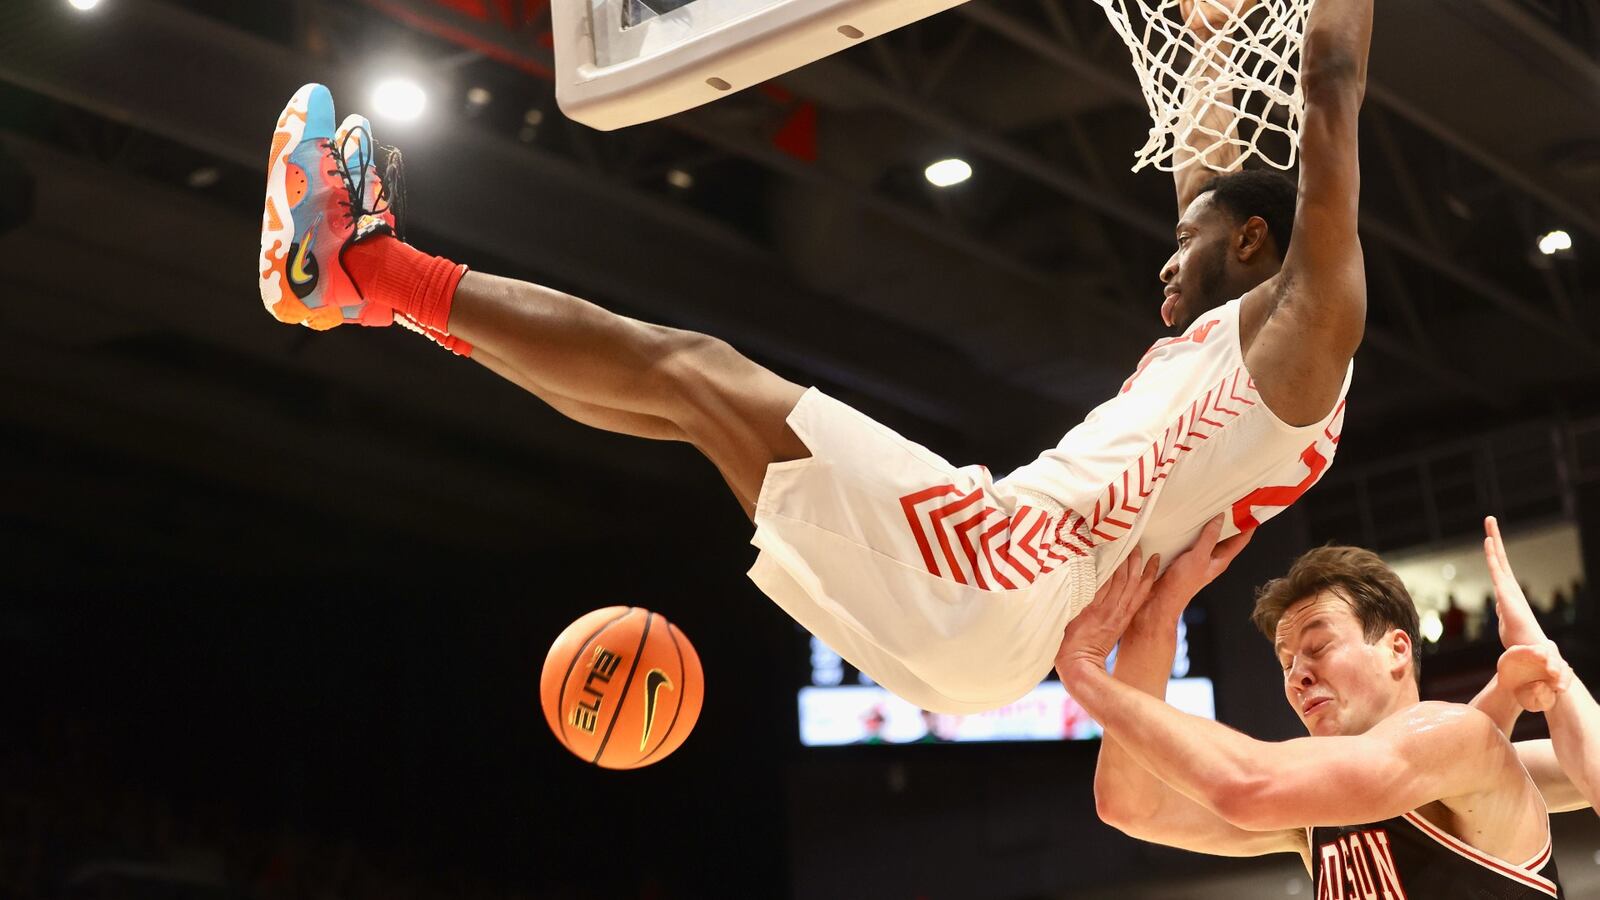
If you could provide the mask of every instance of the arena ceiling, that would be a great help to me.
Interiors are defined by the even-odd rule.
[[[422,75],[434,109],[418,127],[377,126],[380,139],[406,150],[410,233],[422,245],[485,269],[545,281],[640,317],[713,332],[798,380],[818,382],[953,458],[1003,468],[1029,459],[1113,390],[1159,330],[1157,269],[1172,249],[1173,191],[1165,175],[1127,171],[1149,125],[1124,48],[1088,0],[977,0],[771,82],[664,121],[603,134],[566,120],[554,105],[546,8],[536,1],[384,0],[237,4],[213,0],[110,0],[88,17],[57,0],[17,0],[0,6],[0,192],[17,198],[31,180],[33,206],[0,241],[0,283],[6,284],[3,427],[62,483],[84,481],[84,498],[106,489],[60,449],[160,460],[173,476],[258,486],[263,469],[294,472],[274,489],[285,503],[319,503],[322,480],[339,479],[378,523],[421,526],[442,508],[471,509],[482,527],[462,539],[506,542],[506,533],[568,535],[604,527],[585,479],[525,478],[532,460],[681,486],[693,456],[588,434],[407,335],[313,334],[277,327],[258,311],[252,282],[262,157],[273,115],[301,82],[328,82],[343,112],[362,108],[373,78],[396,65]],[[1362,137],[1362,222],[1372,312],[1352,397],[1349,452],[1358,459],[1527,418],[1594,412],[1600,355],[1600,4],[1590,0],[1462,0],[1453,4],[1379,3]],[[971,160],[977,175],[957,190],[937,191],[920,174],[927,161],[955,153]],[[1574,250],[1554,258],[1535,251],[1537,236],[1556,227],[1571,232]],[[487,105],[466,101],[473,87],[489,90]],[[92,530],[74,514],[56,526]]]
[[[521,682],[492,683],[471,634],[501,634],[516,667],[575,608],[619,601],[668,608],[724,671],[701,745],[734,747],[761,816],[729,827],[781,829],[787,712],[749,715],[792,687],[791,633],[738,575],[748,530],[714,472],[690,450],[581,429],[487,373],[401,331],[316,333],[277,325],[260,311],[254,282],[264,151],[283,101],[306,80],[330,84],[342,112],[364,109],[372,80],[404,66],[428,85],[433,112],[415,128],[377,122],[379,138],[406,150],[410,233],[419,245],[490,271],[543,281],[636,316],[716,333],[796,380],[815,382],[952,459],[1002,470],[1033,457],[1118,385],[1159,331],[1157,269],[1172,250],[1173,192],[1165,175],[1127,171],[1149,124],[1124,50],[1091,0],[977,0],[762,86],[662,122],[602,134],[568,121],[554,106],[546,9],[536,0],[106,0],[88,17],[59,0],[0,0],[0,466],[6,473],[0,516],[11,590],[61,614],[0,623],[18,647],[51,647],[25,624],[84,616],[91,647],[131,641],[129,684],[219,647],[261,665],[260,695],[219,703],[249,722],[263,715],[295,739],[300,718],[272,718],[274,707],[300,701],[366,728],[364,681],[325,688],[326,658],[286,651],[324,628],[327,659],[407,674],[383,689],[418,704],[406,719],[452,743],[512,718],[537,732]],[[1518,422],[1600,415],[1600,1],[1456,0],[1448,4],[1379,2],[1362,142],[1370,320],[1337,473]],[[1469,485],[1488,452],[1463,443],[1448,463],[1386,473],[1384,525],[1366,544],[1389,550],[1476,525],[1483,503]],[[340,760],[424,751],[357,742],[303,780],[360,781]],[[974,179],[942,193],[921,177],[930,159],[957,154],[973,161]],[[1371,513],[1364,484],[1320,488],[1331,516]],[[1549,431],[1524,428],[1500,458],[1548,462]],[[1260,867],[1216,886],[1215,897],[1287,882],[1279,867]],[[1163,859],[1126,849],[1101,874],[1125,880]],[[1572,233],[1571,253],[1546,259],[1534,240],[1555,227]],[[565,752],[527,734],[496,745],[507,755]],[[90,683],[113,677],[94,655],[65,655]],[[186,686],[171,705],[188,728],[217,730],[185,707]],[[1031,840],[1031,826],[985,826],[1005,840]],[[1048,815],[1089,823],[1087,780],[1079,808]],[[513,780],[538,767],[519,755],[503,769]],[[453,566],[469,554],[490,554],[493,567]],[[425,600],[390,607],[409,582]],[[1239,680],[1225,687],[1236,707],[1251,696]],[[986,801],[977,823],[1015,810]],[[699,771],[730,758],[703,750]]]

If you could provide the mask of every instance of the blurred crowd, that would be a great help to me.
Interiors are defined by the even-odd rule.
[[[1476,611],[1467,611],[1454,594],[1448,595],[1439,617],[1441,629],[1433,650],[1445,650],[1466,645],[1490,642],[1498,644],[1498,625],[1493,594],[1488,593]],[[1578,625],[1581,618],[1591,615],[1593,608],[1586,583],[1575,579],[1569,587],[1556,589],[1547,597],[1528,596],[1541,625],[1547,634],[1555,636]]]
[[[26,736],[11,731],[0,754],[0,898],[7,900],[533,900],[575,900],[592,895],[575,885],[531,893],[496,884],[399,848],[374,847],[346,837],[325,838],[279,824],[263,826],[228,801],[177,802],[166,793],[121,776],[106,739],[83,721],[56,721]],[[656,884],[605,885],[604,895],[664,900],[668,895]]]

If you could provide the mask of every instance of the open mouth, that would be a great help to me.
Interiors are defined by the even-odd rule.
[[[1176,304],[1181,296],[1179,292],[1168,292],[1160,308],[1160,313],[1163,323],[1169,327],[1175,324],[1174,316]]]

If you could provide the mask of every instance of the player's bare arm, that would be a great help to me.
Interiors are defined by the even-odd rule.
[[[1174,158],[1179,167],[1173,171],[1180,217],[1208,182],[1220,175],[1239,170],[1240,149],[1228,139],[1237,134],[1237,116],[1231,108],[1232,90],[1221,90],[1212,95],[1208,104],[1202,92],[1190,90],[1190,114],[1196,118],[1199,128],[1179,138]],[[1227,10],[1242,12],[1254,0],[1180,0],[1180,11],[1187,27],[1204,41],[1227,22]],[[1212,77],[1220,68],[1216,55],[1228,52],[1229,46],[1223,42],[1210,45],[1211,56],[1195,55],[1186,83],[1193,84],[1195,79]]]
[[[1145,769],[1123,749],[1116,733],[1107,731],[1102,742],[1095,777],[1096,808],[1101,820],[1134,838],[1192,851],[1225,856],[1254,856],[1280,852],[1307,853],[1308,847],[1304,830],[1249,831],[1236,826],[1177,791]],[[1246,544],[1253,532],[1246,532],[1218,543],[1222,522],[1219,516],[1204,529],[1195,546],[1173,562],[1152,587],[1151,597],[1135,615],[1119,646],[1114,678],[1157,699],[1163,698],[1176,649],[1176,629],[1184,608],[1197,592],[1221,573]],[[1125,569],[1104,590],[1125,590],[1132,580]]]
[[[1552,740],[1548,739],[1517,741],[1513,745],[1522,763],[1538,789],[1548,810],[1554,814],[1590,809],[1593,805],[1576,783],[1566,773],[1556,753]]]
[[[1600,708],[1585,685],[1571,673],[1555,644],[1546,638],[1513,572],[1497,520],[1490,516],[1486,521],[1485,554],[1494,590],[1500,635],[1506,650],[1500,661],[1494,684],[1500,697],[1490,701],[1498,706],[1506,705],[1504,695],[1513,696],[1521,709],[1544,712],[1552,735],[1548,753],[1541,745],[1522,752],[1530,773],[1539,782],[1552,810],[1593,807],[1600,784]],[[1550,766],[1551,752],[1557,765]]]
[[[1390,818],[1443,801],[1438,810],[1448,831],[1475,833],[1475,845],[1493,854],[1519,858],[1536,852],[1546,837],[1540,817],[1525,815],[1539,801],[1512,748],[1487,717],[1463,705],[1420,703],[1388,718],[1363,735],[1310,738],[1277,743],[1254,740],[1217,723],[1187,715],[1110,677],[1103,669],[1107,652],[1126,628],[1142,598],[1132,591],[1100,598],[1068,626],[1057,667],[1069,692],[1111,733],[1118,734],[1121,747],[1141,765],[1188,798],[1241,830],[1268,831],[1326,824],[1353,824]]]
[[[1570,777],[1575,787],[1590,807],[1595,806],[1600,790],[1600,708],[1585,684],[1575,679],[1569,689],[1562,693],[1546,714],[1552,736],[1552,744],[1562,770]]]
[[[1504,735],[1510,736],[1520,715],[1526,710],[1548,711],[1570,683],[1573,675],[1553,643],[1549,642],[1509,569],[1508,560],[1496,596],[1499,632],[1506,649],[1498,663],[1498,671],[1470,703],[1491,718]],[[1568,812],[1592,806],[1562,766],[1550,739],[1515,742],[1515,747],[1524,766],[1539,789],[1549,811]],[[1491,516],[1486,521],[1485,555],[1492,575],[1501,569],[1505,554],[1497,523]]]
[[[1248,365],[1268,406],[1289,425],[1307,425],[1321,420],[1337,402],[1348,364],[1363,337],[1366,305],[1363,259],[1357,232],[1360,184],[1356,122],[1364,94],[1372,23],[1372,0],[1319,0],[1311,9],[1301,60],[1300,84],[1307,101],[1301,138],[1299,188],[1293,231],[1280,273],[1246,294],[1240,317]]]
[[[1524,709],[1510,685],[1527,684],[1526,679],[1547,680],[1560,679],[1559,668],[1544,653],[1528,654],[1519,651],[1543,651],[1544,648],[1515,647],[1502,656],[1501,666],[1514,668],[1504,680],[1497,674],[1469,704],[1489,717],[1509,739],[1517,720]],[[1587,808],[1591,805],[1561,766],[1550,739],[1515,741],[1514,746],[1523,765],[1539,790],[1549,812],[1568,812]],[[1550,703],[1541,708],[1548,710]]]

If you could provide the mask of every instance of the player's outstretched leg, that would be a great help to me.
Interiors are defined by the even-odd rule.
[[[712,460],[748,512],[752,512],[769,462],[805,457],[809,452],[784,421],[805,390],[754,363],[717,338],[622,317],[580,299],[535,285],[466,271],[466,267],[424,253],[396,239],[382,184],[372,164],[371,126],[356,116],[335,129],[332,96],[319,84],[299,90],[279,118],[272,145],[261,241],[260,288],[265,307],[280,321],[323,330],[345,324],[404,325],[461,354],[475,356],[488,367],[542,397],[561,412],[587,424],[644,437],[689,440]]]

